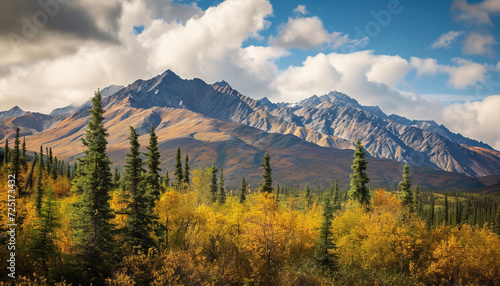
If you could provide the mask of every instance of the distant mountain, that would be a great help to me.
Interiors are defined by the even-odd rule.
[[[412,164],[412,174],[419,185],[440,188],[470,189],[489,186],[500,182],[500,153],[486,144],[453,133],[432,121],[411,120],[395,115],[388,116],[375,106],[362,106],[354,99],[340,92],[311,97],[296,103],[272,103],[266,98],[255,100],[241,94],[224,81],[209,85],[200,79],[184,80],[170,70],[149,80],[139,80],[105,97],[103,103],[108,131],[110,157],[115,164],[122,165],[128,146],[128,126],[134,126],[140,135],[148,134],[150,126],[154,126],[160,139],[160,147],[164,160],[163,168],[172,168],[176,148],[180,146],[184,153],[189,153],[193,167],[205,167],[215,162],[226,170],[229,183],[236,185],[243,175],[254,185],[259,179],[261,158],[266,151],[271,154],[277,182],[288,184],[302,182],[327,184],[337,178],[347,184],[349,177],[353,145],[357,138],[361,140],[369,154],[369,171],[373,184],[395,184],[400,180],[403,161]],[[16,118],[0,120],[0,139],[12,135],[12,127],[19,123],[27,137],[28,147],[36,149],[41,144],[53,147],[58,158],[71,159],[81,154],[83,148],[79,140],[84,133],[89,116],[87,103],[69,112],[54,112],[50,115],[31,114],[37,124],[28,124],[22,115]],[[495,179],[485,182],[472,177],[488,175]],[[141,146],[147,145],[147,136],[141,136]]]
[[[17,106],[15,106],[9,110],[0,112],[0,120],[3,119],[11,117],[15,117],[25,115],[23,114],[27,113]]]

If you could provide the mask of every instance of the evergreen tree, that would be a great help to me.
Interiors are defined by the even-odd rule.
[[[419,192],[419,189],[418,184],[415,184],[414,191],[414,200],[413,198],[414,206],[414,210],[418,213],[422,212],[421,211],[420,190]]]
[[[336,179],[333,188],[333,207],[336,211],[340,205],[339,188],[338,179]]]
[[[58,257],[57,252],[57,247],[55,243],[56,239],[56,229],[61,225],[58,223],[57,212],[57,205],[51,195],[49,195],[44,202],[43,207],[38,213],[38,217],[35,222],[33,232],[34,230],[34,238],[29,248],[29,249],[32,254],[32,259],[42,264],[42,268],[45,275],[47,275],[49,271],[49,267],[48,263],[50,260],[54,260]]]
[[[120,174],[118,168],[119,167],[115,167],[115,169],[113,175],[113,184],[114,188],[119,188],[120,184]]]
[[[431,194],[430,202],[431,202],[430,210],[430,214],[428,226],[429,228],[434,225],[435,215],[435,199],[433,194]]]
[[[214,203],[217,201],[217,193],[218,189],[217,180],[217,172],[218,170],[214,163],[213,163],[211,169],[210,167],[211,175],[211,180],[209,185],[209,189],[211,196],[211,202]]]
[[[500,205],[497,206],[497,211],[494,223],[494,227],[493,231],[497,234],[500,235]]]
[[[402,203],[403,207],[407,208],[410,212],[413,210],[413,196],[411,188],[411,181],[409,177],[409,168],[408,164],[405,164],[403,168],[403,181],[400,182],[399,185],[403,194],[403,198]]]
[[[354,154],[355,160],[354,158],[352,167],[353,172],[350,176],[351,180],[350,184],[349,197],[357,201],[363,206],[368,207],[370,203],[370,197],[368,187],[365,185],[370,181],[366,173],[367,165],[365,158],[365,154],[361,143],[359,140],[355,143],[357,148]]]
[[[260,188],[261,192],[266,193],[272,193],[273,191],[272,182],[273,184],[272,174],[272,170],[270,166],[270,157],[266,152],[263,158],[263,162],[261,164],[264,170],[262,175],[260,176],[263,178],[263,182],[261,184]]]
[[[21,172],[20,167],[20,158],[21,154],[20,145],[20,141],[19,136],[20,130],[18,127],[16,130],[16,135],[14,143],[14,147],[12,151],[11,150],[10,161],[10,166],[9,173],[15,176],[16,186],[18,191],[21,192],[22,180],[20,176]]]
[[[75,183],[77,193],[81,194],[75,204],[75,218],[73,222],[75,241],[78,247],[82,266],[89,276],[92,283],[103,284],[105,278],[109,276],[112,265],[111,260],[114,247],[113,235],[116,227],[110,222],[115,216],[110,207],[110,192],[112,188],[112,176],[110,167],[111,163],[106,153],[108,132],[104,127],[104,121],[102,105],[102,97],[97,91],[91,101],[93,107],[89,110],[90,118],[85,135],[82,139],[83,143],[86,148],[84,151],[86,155],[77,168],[78,177]]]
[[[449,208],[448,195],[446,194],[445,193],[444,210],[444,221],[445,225],[448,225],[449,221],[448,223],[449,215]]]
[[[310,209],[312,201],[312,198],[310,192],[310,188],[308,183],[306,183],[306,185],[304,189],[305,195],[306,209]]]
[[[66,178],[71,179],[71,170],[70,165],[68,162],[66,165],[66,169],[65,174]]]
[[[22,149],[20,163],[24,170],[28,171],[28,161],[26,151],[26,143],[24,135],[23,138]]]
[[[147,158],[146,164],[148,167],[146,178],[147,186],[147,192],[151,199],[151,209],[153,209],[155,205],[156,200],[158,200],[161,194],[161,178],[159,174],[162,168],[159,168],[161,156],[158,147],[158,138],[153,127],[151,125],[149,144],[147,147],[148,152],[145,153],[148,159]]]
[[[224,186],[223,174],[223,170],[221,167],[220,172],[220,177],[218,195],[218,201],[221,205],[225,203],[226,201],[226,190]]]
[[[245,178],[243,178],[242,181],[241,186],[239,190],[239,203],[242,204],[246,200],[247,184]]]
[[[45,168],[45,166],[43,158],[44,157],[43,152],[43,147],[41,144],[40,149],[40,154],[39,169],[41,169],[43,175],[43,172]]]
[[[51,170],[51,177],[54,181],[55,180],[57,179],[57,172],[58,172],[57,170],[58,166],[57,168],[58,162],[57,158],[56,156],[53,160],[53,162]]]
[[[174,186],[179,190],[182,184],[183,178],[183,170],[181,160],[181,153],[180,148],[178,148],[176,154],[176,162],[174,174],[175,179],[173,183],[173,187]]]
[[[9,154],[10,156],[10,151],[8,143],[8,141],[6,138],[4,149],[4,165],[7,166],[10,161]]]
[[[125,226],[125,241],[132,249],[136,249],[146,253],[150,247],[154,246],[155,242],[151,235],[154,218],[152,214],[150,205],[151,201],[150,197],[146,193],[145,179],[141,176],[144,173],[143,162],[140,157],[138,136],[133,127],[130,127],[130,134],[129,138],[130,144],[130,149],[126,156],[126,164],[124,167],[124,188],[130,199],[125,211],[127,218]]]
[[[43,166],[43,159],[40,159],[38,164],[37,177],[37,181],[35,189],[36,198],[35,201],[37,213],[41,214],[40,213],[42,208],[42,204],[43,196],[44,192],[42,188]],[[43,148],[41,146],[41,152],[43,152]]]
[[[183,183],[188,184],[190,184],[190,175],[189,158],[187,154],[186,153],[185,160],[185,161],[183,173]]]
[[[333,210],[330,204],[330,199],[326,197],[322,223],[320,229],[319,246],[316,252],[316,259],[319,264],[326,269],[330,271],[336,269],[337,263],[337,258],[332,252],[336,247],[332,240],[332,235],[330,231],[332,225],[333,217]]]
[[[167,170],[164,177],[163,182],[165,191],[170,185],[170,180],[168,170]]]
[[[49,171],[48,169],[49,174],[52,174],[53,172],[54,167],[55,169],[53,162],[53,156],[52,149],[50,146],[48,154],[48,167]]]

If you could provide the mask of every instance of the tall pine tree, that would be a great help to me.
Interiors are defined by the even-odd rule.
[[[403,194],[403,198],[402,203],[403,207],[404,207],[411,212],[412,210],[413,212],[413,196],[411,188],[411,181],[409,177],[409,168],[408,164],[405,164],[403,168],[403,179],[399,184],[400,187]]]
[[[185,158],[185,162],[183,172],[183,183],[188,185],[189,183],[190,185],[190,175],[189,158],[187,154],[186,154]]]
[[[93,107],[89,110],[90,120],[83,140],[85,157],[78,166],[78,177],[75,183],[77,193],[81,194],[74,205],[75,211],[73,225],[74,239],[78,247],[82,268],[88,274],[90,282],[103,285],[105,279],[110,273],[113,266],[111,262],[115,248],[113,236],[115,232],[115,226],[110,222],[115,216],[110,206],[110,192],[112,188],[112,177],[110,165],[111,163],[106,153],[108,132],[104,126],[104,121],[102,105],[102,97],[97,91],[91,101]]]
[[[180,148],[178,148],[176,154],[176,162],[174,174],[175,179],[173,183],[173,186],[177,188],[179,191],[182,185],[183,177],[183,170],[181,160],[181,152]]]
[[[40,212],[42,208],[42,203],[44,192],[42,185],[43,169],[43,158],[42,160],[43,153],[43,149],[41,146],[40,150],[41,154],[40,155],[40,159],[38,164],[37,177],[37,181],[35,189],[35,193],[36,197],[35,202],[37,213],[41,213]]]
[[[224,186],[223,171],[222,167],[220,170],[220,177],[218,195],[218,200],[219,204],[224,204],[226,201],[226,190]]]
[[[318,248],[316,252],[316,259],[318,263],[327,270],[331,271],[336,269],[337,264],[337,260],[336,256],[332,252],[336,247],[332,239],[332,235],[330,230],[332,225],[333,217],[333,210],[330,203],[330,199],[326,197],[322,223],[320,229],[319,244]]]
[[[273,191],[272,182],[273,184],[272,174],[272,170],[270,166],[270,157],[266,152],[265,154],[261,165],[263,168],[263,174],[260,176],[264,179],[263,180],[260,187],[261,192],[266,193],[272,193]]]
[[[151,197],[151,208],[154,208],[155,203],[159,198],[161,194],[161,178],[159,174],[162,168],[159,168],[161,156],[158,147],[158,138],[153,127],[151,125],[149,144],[147,147],[148,152],[145,153],[148,159],[147,158],[146,164],[148,167],[146,176],[147,190],[148,195]]]
[[[11,150],[10,166],[10,170],[9,168],[10,174],[11,174],[15,176],[16,186],[18,191],[21,193],[22,182],[22,178],[20,177],[21,171],[20,169],[21,165],[21,161],[20,163],[21,158],[20,141],[19,136],[20,130],[18,127],[16,130],[16,135],[14,143],[14,147],[12,151]]]
[[[349,196],[354,200],[359,202],[363,207],[368,207],[370,203],[370,197],[368,187],[365,185],[370,181],[366,173],[367,165],[365,158],[365,154],[361,142],[358,140],[356,143],[356,150],[354,154],[355,160],[354,158],[352,167],[353,172],[350,176],[351,180],[350,185]]]
[[[26,151],[26,143],[24,135],[23,138],[22,149],[21,154],[20,163],[24,170],[27,171],[28,169],[28,161]]]
[[[242,204],[246,200],[247,184],[245,178],[243,178],[242,181],[241,186],[239,190],[239,203]]]
[[[4,165],[7,166],[10,161],[9,154],[10,156],[10,151],[9,147],[8,140],[6,139],[4,147]]]
[[[149,248],[155,246],[155,242],[151,235],[154,219],[150,205],[151,200],[146,191],[145,181],[142,175],[144,173],[143,162],[140,157],[138,136],[133,127],[130,127],[130,134],[129,138],[130,144],[130,149],[126,156],[126,164],[124,167],[124,188],[129,197],[129,202],[125,210],[127,217],[125,228],[125,243],[132,249],[147,253]]]
[[[217,182],[217,173],[218,169],[215,165],[215,163],[213,163],[211,168],[210,169],[211,175],[211,179],[209,185],[209,190],[211,199],[210,199],[212,203],[215,203],[217,200],[218,185]]]

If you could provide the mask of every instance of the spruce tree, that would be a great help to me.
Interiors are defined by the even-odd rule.
[[[69,163],[66,164],[66,169],[65,174],[66,178],[71,179],[71,168]]]
[[[108,277],[113,266],[111,262],[115,248],[115,243],[113,239],[116,227],[110,222],[115,216],[110,206],[110,192],[112,188],[112,177],[110,165],[111,163],[106,153],[108,132],[104,126],[104,121],[102,105],[102,97],[97,91],[91,101],[93,107],[89,110],[90,118],[85,135],[82,139],[85,148],[85,157],[78,166],[78,177],[75,183],[77,193],[81,194],[75,204],[75,218],[73,222],[75,241],[79,251],[78,256],[81,260],[81,265],[92,283],[103,284],[106,277]]]
[[[336,179],[333,188],[334,192],[333,195],[333,209],[336,210],[340,209],[340,205],[339,188],[338,179]]]
[[[359,140],[355,143],[357,148],[354,154],[355,160],[354,158],[352,167],[353,172],[350,176],[351,180],[350,185],[349,196],[354,200],[359,202],[363,207],[368,207],[370,203],[370,197],[368,187],[365,185],[370,181],[366,173],[367,165],[365,158],[365,154],[361,143]]]
[[[179,190],[182,185],[183,177],[183,170],[181,160],[181,153],[180,148],[178,148],[176,154],[176,162],[174,174],[175,179],[173,183],[174,186]]]
[[[414,190],[413,195],[414,193],[414,198],[413,200],[414,204],[414,208],[415,212],[420,213],[421,211],[420,190],[419,192],[419,189],[418,184],[415,184]]]
[[[409,168],[408,164],[405,164],[403,168],[403,181],[400,182],[399,185],[403,194],[403,198],[402,203],[403,207],[404,207],[411,212],[412,210],[413,212],[413,196],[411,188],[411,181],[409,177]]]
[[[183,172],[183,183],[186,184],[190,184],[190,175],[189,158],[187,154],[186,154],[185,158],[185,162]]]
[[[41,144],[40,149],[40,155],[39,168],[40,168],[42,172],[42,174],[45,168],[44,160],[43,159],[44,155],[43,154],[43,147]]]
[[[496,234],[500,235],[500,205],[497,206],[497,211],[494,223],[493,224],[494,228],[493,230]]]
[[[49,174],[52,174],[53,173],[53,169],[55,169],[53,157],[52,148],[50,147],[49,149],[48,158]]]
[[[114,188],[119,188],[120,186],[120,174],[118,168],[119,167],[115,167],[115,169],[113,175],[113,184]]]
[[[168,170],[166,171],[163,181],[165,191],[166,190],[170,187],[170,180]]]
[[[37,177],[37,181],[36,185],[35,190],[36,197],[35,202],[37,213],[41,213],[40,212],[42,208],[42,203],[44,192],[42,187],[43,167],[43,159],[40,159],[38,164]],[[43,152],[43,148],[41,148],[41,152]]]
[[[263,168],[263,174],[260,176],[264,179],[263,180],[260,187],[261,192],[266,193],[272,193],[273,191],[272,182],[273,184],[272,174],[272,170],[270,166],[270,157],[266,152],[265,154],[261,165]]]
[[[57,247],[55,243],[57,239],[56,234],[56,230],[60,225],[57,216],[58,211],[57,210],[58,207],[51,195],[48,195],[43,204],[43,208],[38,213],[38,217],[35,221],[33,230],[34,234],[34,238],[29,246],[29,250],[32,254],[32,259],[39,263],[41,263],[44,274],[47,275],[49,271],[49,266],[47,262],[57,259]]]
[[[306,209],[310,209],[312,201],[312,198],[310,192],[310,188],[308,183],[307,182],[304,190],[305,194]]]
[[[56,156],[53,160],[53,162],[51,170],[51,177],[54,181],[55,180],[57,179],[58,171],[57,172],[58,166],[58,161]]]
[[[151,125],[149,143],[147,147],[148,152],[144,153],[147,157],[146,165],[148,166],[146,177],[147,188],[147,192],[151,199],[151,208],[154,208],[156,200],[158,200],[161,194],[161,178],[159,174],[162,168],[159,168],[161,156],[158,147],[158,138],[153,127]]]
[[[239,203],[242,204],[246,200],[247,184],[245,178],[243,178],[242,181],[241,186],[239,190]]]
[[[4,149],[4,165],[7,166],[10,161],[9,154],[10,156],[10,151],[8,143],[8,141],[6,138]]]
[[[318,248],[316,252],[316,259],[319,265],[330,271],[335,270],[337,265],[337,258],[332,252],[336,247],[332,240],[332,235],[330,231],[332,225],[333,217],[333,210],[330,204],[330,199],[326,197],[322,223],[320,229],[319,243]]]
[[[25,138],[23,135],[23,140],[22,147],[20,163],[24,170],[27,172],[28,168],[28,161],[26,151],[26,143]]]
[[[224,186],[223,171],[222,167],[220,170],[220,177],[218,195],[218,201],[221,205],[225,203],[226,201],[226,190]]]
[[[448,196],[449,195],[445,194],[444,207],[444,224],[447,225],[448,225],[449,213],[449,207]]]
[[[151,200],[146,191],[145,181],[142,175],[144,173],[143,162],[140,157],[138,136],[133,127],[130,127],[130,134],[129,138],[130,144],[130,149],[126,156],[126,164],[124,167],[124,188],[130,199],[125,211],[127,218],[125,226],[125,241],[127,245],[133,249],[141,251],[146,254],[149,248],[154,246],[155,242],[151,235],[154,218],[152,214],[150,205]]]
[[[20,130],[18,127],[16,130],[16,135],[14,143],[14,147],[12,151],[11,150],[10,166],[10,170],[9,168],[10,174],[11,174],[15,176],[16,186],[18,191],[21,192],[22,180],[20,176],[21,172],[20,167],[20,158],[21,154],[20,145],[20,141],[19,136]]]
[[[211,197],[211,202],[214,203],[217,201],[217,193],[218,189],[217,178],[217,172],[218,170],[214,163],[213,163],[211,169],[210,167],[211,175],[211,180],[209,184],[209,189]]]

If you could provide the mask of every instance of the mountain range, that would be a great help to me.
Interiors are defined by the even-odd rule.
[[[328,184],[338,178],[342,184],[348,184],[355,141],[359,139],[365,147],[368,157],[368,173],[373,185],[393,185],[401,179],[402,167],[406,161],[410,164],[414,181],[422,186],[463,190],[488,187],[500,183],[500,153],[488,145],[453,132],[433,121],[411,120],[395,114],[387,115],[377,106],[362,106],[354,99],[345,94],[335,91],[320,96],[314,95],[296,103],[274,103],[266,98],[256,100],[241,94],[224,81],[208,84],[200,79],[183,80],[173,72],[169,70],[149,80],[138,80],[127,86],[111,86],[102,90],[104,114],[109,134],[108,153],[113,163],[122,167],[128,147],[128,126],[133,126],[141,136],[140,141],[143,150],[147,144],[150,126],[156,127],[162,158],[162,169],[172,171],[177,147],[189,155],[192,168],[209,166],[213,162],[224,169],[228,186],[236,187],[243,176],[255,187],[260,180],[260,161],[266,151],[271,155],[275,182],[282,184]],[[49,114],[26,112],[17,107],[0,113],[0,141],[14,136],[16,127],[20,127],[22,135],[26,137],[28,149],[36,151],[41,144],[51,147],[59,158],[70,161],[83,154],[81,140],[89,118],[89,101],[81,106],[70,106],[56,109]]]

